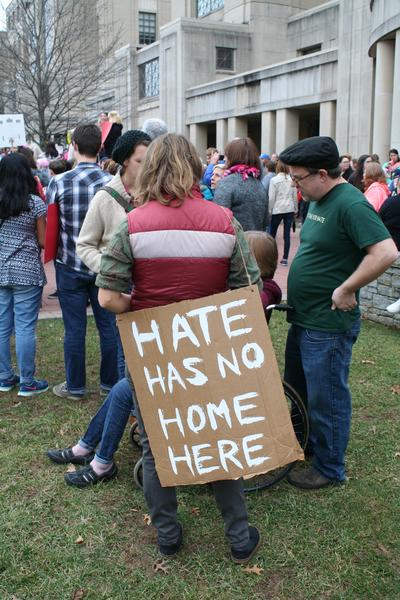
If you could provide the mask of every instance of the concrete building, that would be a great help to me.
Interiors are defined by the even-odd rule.
[[[139,72],[137,58],[142,48],[153,45],[160,39],[160,28],[171,20],[171,4],[181,4],[168,0],[97,0],[97,14],[100,28],[103,33],[100,37],[100,50],[103,51],[112,44],[114,37],[118,35],[118,45],[113,55],[109,57],[107,68],[108,76],[103,86],[99,86],[98,92],[87,100],[88,117],[94,120],[101,111],[117,110],[122,117],[125,129],[134,128],[136,121],[136,114],[139,108],[138,98]]]
[[[111,24],[112,19],[122,22],[121,47],[116,54],[117,59],[123,61],[111,95],[113,106],[118,105],[129,126],[140,126],[146,118],[156,116],[166,120],[170,130],[187,134],[203,155],[207,146],[216,146],[222,150],[228,140],[235,136],[251,135],[262,152],[278,152],[297,139],[317,134],[331,135],[336,139],[341,151],[358,155],[364,152],[375,152],[385,159],[391,146],[400,147],[400,123],[393,108],[400,105],[400,0],[277,0],[271,1],[233,0],[187,0],[180,2],[156,0],[98,0],[99,18]],[[152,24],[152,36],[145,38],[144,22]]]

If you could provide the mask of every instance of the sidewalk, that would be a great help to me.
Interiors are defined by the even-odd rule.
[[[61,309],[57,298],[53,299],[49,299],[49,295],[56,289],[55,276],[55,272],[53,262],[49,262],[45,266],[46,277],[48,282],[44,289],[42,300],[42,306],[39,315],[39,319],[54,318],[61,318]],[[279,260],[282,258],[283,250],[283,224],[278,229],[277,238],[276,236],[279,252],[278,267],[274,278],[282,290],[283,298],[286,299],[287,289],[287,275],[291,262],[297,251],[299,243],[299,236],[300,226],[297,224],[296,232],[291,234],[291,245],[289,259],[289,266],[284,267],[279,264]],[[90,308],[88,314],[92,314]]]

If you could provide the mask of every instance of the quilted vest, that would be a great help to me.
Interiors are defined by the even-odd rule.
[[[200,192],[196,190],[193,198],[187,197],[180,207],[166,206],[157,201],[152,201],[128,213],[128,223],[129,239],[134,259],[132,277],[134,287],[131,298],[131,309],[136,310],[164,305],[183,300],[198,298],[226,291],[230,262],[236,239],[235,232],[232,222],[232,212],[203,199]]]

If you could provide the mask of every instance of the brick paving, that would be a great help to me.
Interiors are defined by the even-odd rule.
[[[45,270],[48,282],[44,289],[42,303],[42,307],[40,311],[39,318],[61,318],[61,313],[60,306],[57,299],[50,299],[49,295],[56,289],[54,265],[51,261],[45,265]],[[297,250],[299,243],[299,234],[300,226],[298,225],[295,233],[291,232],[291,245],[289,259],[289,266],[286,267],[279,265],[279,261],[282,257],[283,253],[283,227],[282,223],[278,230],[277,237],[277,241],[279,254],[278,267],[275,276],[276,281],[282,289],[284,299],[286,298],[287,286],[287,274],[292,260]],[[89,308],[88,312],[91,312]]]

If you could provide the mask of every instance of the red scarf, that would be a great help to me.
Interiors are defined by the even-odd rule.
[[[260,174],[260,170],[254,167],[250,167],[245,164],[237,164],[226,170],[224,174],[224,177],[234,173],[239,173],[244,181],[248,179],[249,176],[256,178],[259,178]]]

